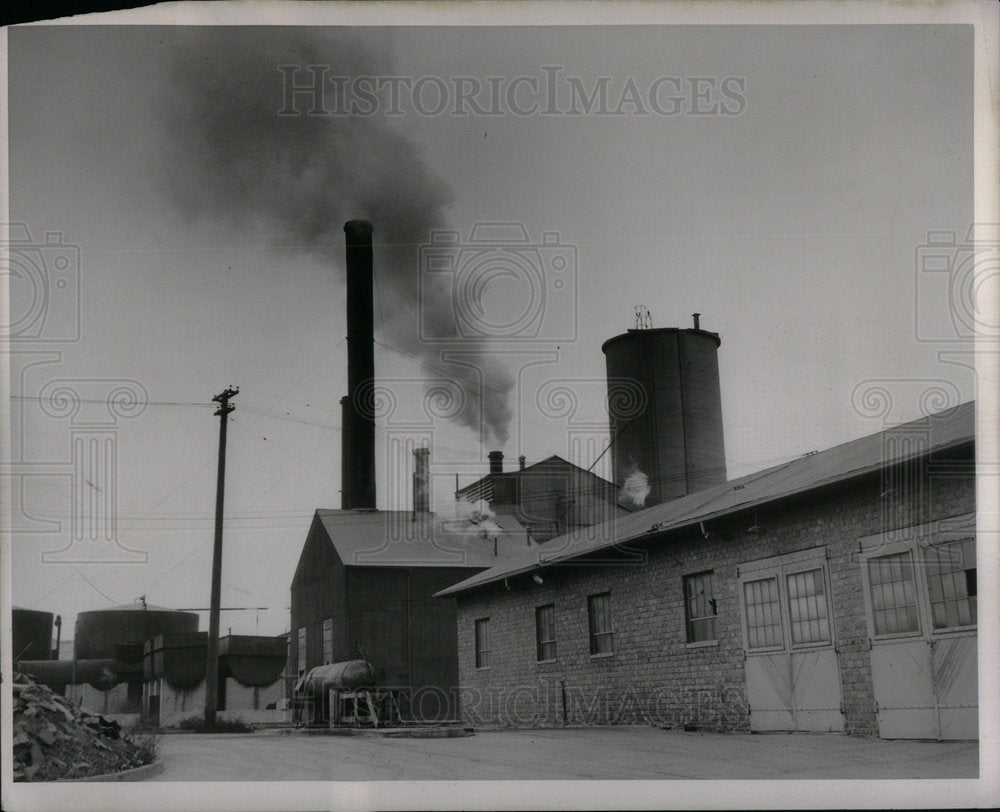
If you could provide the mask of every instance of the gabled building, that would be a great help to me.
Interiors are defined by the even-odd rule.
[[[835,731],[888,738],[971,739],[978,738],[975,427],[973,402],[625,515],[604,524],[564,534],[439,592],[457,603],[459,675],[466,723],[499,726],[636,723],[733,731]]]
[[[594,525],[627,513],[626,509],[618,505],[618,490],[614,484],[555,455],[529,466],[521,456],[519,470],[504,472],[503,467],[503,453],[499,451],[489,452],[490,470],[488,475],[456,491],[456,498],[475,503],[485,501],[493,511],[509,511],[526,527],[534,540],[543,542],[576,528]]]
[[[374,668],[379,688],[394,690],[404,718],[428,721],[458,719],[458,672],[455,599],[433,599],[434,593],[527,549],[530,543],[524,528],[510,515],[443,518],[425,511],[316,510],[291,586],[290,672],[297,677],[315,666],[359,658],[367,659]]]

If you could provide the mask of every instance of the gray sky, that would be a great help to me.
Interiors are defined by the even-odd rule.
[[[521,222],[535,243],[550,231],[577,265],[567,295],[548,299],[535,341],[479,341],[471,350],[489,372],[490,436],[445,419],[433,423],[434,507],[442,509],[459,471],[464,485],[485,470],[485,453],[495,447],[532,462],[557,453],[587,468],[603,443],[604,341],[632,326],[635,304],[649,307],[655,327],[689,326],[692,311],[723,339],[719,353],[728,472],[733,478],[975,396],[971,371],[937,358],[954,329],[941,276],[919,271],[917,257],[929,231],[966,233],[972,218],[972,31],[965,26],[763,27],[277,29],[37,28],[10,31],[10,213],[40,244],[51,231],[79,249],[80,337],[56,330],[54,342],[26,340],[12,363],[16,457],[26,465],[14,506],[13,603],[64,615],[145,597],[153,605],[208,606],[218,424],[209,399],[230,383],[241,387],[229,434],[223,605],[271,608],[223,615],[223,630],[275,633],[285,630],[291,576],[314,508],[340,505],[340,399],[345,390],[342,221],[367,216],[375,225],[377,372],[401,401],[389,430],[417,415],[429,369],[443,345],[420,342],[418,244],[432,227],[455,229],[467,242],[476,222]],[[67,380],[89,400],[127,380],[139,382],[152,403],[139,415],[120,417],[111,434],[117,455],[117,543],[71,542],[72,500],[108,495],[85,483],[74,498],[70,461],[74,429],[94,431],[36,400]],[[279,116],[284,78],[278,65],[329,65],[329,76],[438,77],[449,94],[448,110],[425,116],[406,103],[398,116],[382,101],[370,116]],[[497,115],[453,115],[456,80],[503,88]],[[388,472],[384,420],[379,432],[379,506],[408,508],[408,472]],[[497,320],[516,314],[525,289],[501,278],[483,293]],[[577,393],[580,408],[569,425],[545,400],[560,381]],[[518,115],[513,106],[547,103],[544,81],[556,76],[555,114]],[[606,81],[608,109],[584,111],[573,86],[590,93]],[[11,283],[11,316],[30,311],[30,289]],[[876,381],[893,399],[888,414],[861,396]],[[419,106],[435,107],[437,83],[427,79]],[[74,565],[41,558],[68,546]],[[436,319],[448,311],[437,297],[422,304]],[[587,437],[578,453],[567,438]]]

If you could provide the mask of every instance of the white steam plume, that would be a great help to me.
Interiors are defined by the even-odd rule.
[[[620,490],[621,498],[640,508],[644,506],[645,501],[650,491],[650,487],[647,475],[634,466],[630,470]]]
[[[492,539],[503,535],[505,531],[496,521],[496,515],[486,500],[475,500],[459,497],[449,504],[442,515],[443,523],[448,531],[455,534]]]

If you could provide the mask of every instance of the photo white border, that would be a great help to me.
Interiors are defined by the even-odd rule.
[[[979,595],[980,623],[980,704],[980,778],[976,780],[654,781],[606,781],[442,782],[438,781],[201,783],[69,784],[12,784],[10,725],[1,726],[3,807],[16,810],[41,809],[393,809],[747,808],[990,807],[1000,801],[1000,764],[997,745],[1000,717],[1000,697],[991,690],[998,672],[997,622],[1000,603],[996,590],[988,588]],[[442,2],[244,2],[166,3],[152,7],[59,19],[34,25],[252,25],[481,26],[546,25],[783,25],[964,24],[974,26],[975,222],[1000,223],[997,171],[998,162],[1000,91],[998,48],[1000,6],[991,0],[927,3],[876,2],[712,0],[693,2],[533,2],[446,3]],[[1000,538],[1000,445],[997,422],[1000,411],[1000,359],[995,340],[977,343],[977,500],[980,583],[992,586],[1000,582],[997,554]],[[0,562],[10,562],[8,493],[0,490]],[[10,405],[5,397],[0,405],[0,460],[9,454]],[[10,617],[11,573],[4,563],[0,577],[0,594],[5,621]],[[3,113],[0,147],[7,156],[7,74],[4,70],[0,109]],[[3,623],[3,674],[10,674],[10,625]],[[2,719],[11,718],[10,679],[2,682]],[[9,384],[9,359],[0,344],[0,376]],[[0,160],[0,182],[6,193],[9,182],[7,160]],[[0,222],[9,222],[7,194],[0,197]],[[0,55],[7,64],[7,31],[0,29]],[[7,290],[0,290],[0,319],[6,315]],[[996,308],[986,322],[998,322]]]

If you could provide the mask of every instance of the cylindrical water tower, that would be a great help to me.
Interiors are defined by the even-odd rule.
[[[75,659],[115,659],[122,646],[129,644],[141,644],[159,634],[174,633],[193,633],[198,631],[199,616],[195,613],[178,611],[137,603],[133,603],[107,609],[78,613],[74,647]]]
[[[606,357],[614,482],[619,489],[622,504],[631,508],[648,507],[727,481],[717,352],[721,342],[718,334],[700,329],[696,314],[694,329],[670,328],[632,329],[605,342],[602,347]]]
[[[50,660],[52,655],[52,642],[53,614],[48,612],[12,607],[12,660]]]

